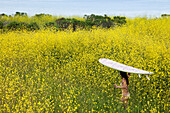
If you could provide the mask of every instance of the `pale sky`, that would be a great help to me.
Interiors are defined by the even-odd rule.
[[[15,12],[26,12],[29,16],[33,16],[33,15],[42,13],[49,14],[56,16],[82,16],[86,14],[95,14],[102,15],[106,14],[110,16],[116,16],[120,15],[121,16],[134,17],[139,16],[160,17],[161,15],[162,14],[167,13],[165,14],[170,14],[170,0],[24,0],[0,0],[0,14],[4,13],[10,15],[15,14]]]

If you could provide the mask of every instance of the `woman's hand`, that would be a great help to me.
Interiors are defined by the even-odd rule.
[[[118,85],[114,84],[115,88],[117,88],[117,86]]]
[[[115,88],[127,89],[127,86],[118,86],[115,84],[114,83]]]
[[[128,75],[128,79],[130,77],[130,73],[128,73],[127,77]]]

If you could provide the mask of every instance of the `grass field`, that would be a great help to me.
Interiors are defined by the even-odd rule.
[[[0,109],[3,113],[10,112],[35,112],[39,113],[44,112],[78,112],[82,113],[87,112],[119,112],[142,113],[146,112],[155,113],[162,112],[166,113],[170,112],[169,108],[170,104],[169,98],[170,96],[170,87],[169,83],[170,79],[170,18],[158,19],[135,18],[133,19],[128,19],[127,24],[121,27],[116,27],[109,29],[104,29],[98,28],[90,30],[78,30],[74,32],[68,30],[64,31],[41,30],[33,32],[23,31],[13,31],[0,34]],[[154,74],[150,76],[150,82],[144,75],[140,78],[135,74],[131,74],[129,88],[131,96],[129,102],[129,106],[127,110],[124,110],[120,103],[121,91],[122,90],[113,88],[113,84],[120,84],[121,80],[118,72],[99,63],[98,58],[108,58],[121,63],[149,71],[154,72]]]

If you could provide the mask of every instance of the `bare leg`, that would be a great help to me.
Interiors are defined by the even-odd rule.
[[[122,99],[123,105],[125,109],[128,107],[128,97],[124,97],[123,95]]]

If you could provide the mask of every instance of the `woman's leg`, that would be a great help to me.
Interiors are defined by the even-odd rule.
[[[125,108],[129,107],[128,106],[128,97],[125,97],[124,104],[125,104]]]
[[[124,108],[127,108],[128,106],[128,97],[123,96],[122,99],[123,104]]]

